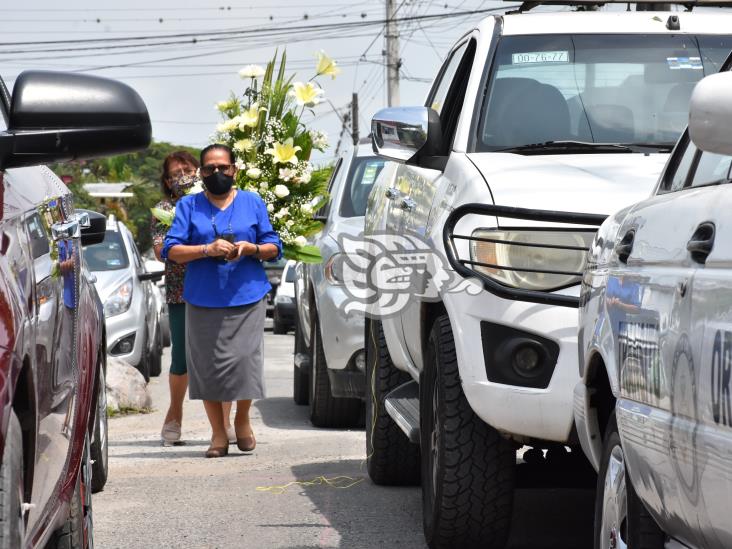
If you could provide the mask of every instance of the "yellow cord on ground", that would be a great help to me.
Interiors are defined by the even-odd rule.
[[[364,481],[364,478],[354,478],[347,476],[338,476],[330,478],[324,476],[320,476],[314,479],[306,481],[293,481],[283,485],[263,486],[256,487],[256,491],[261,492],[270,492],[276,495],[284,494],[290,488],[294,486],[306,487],[323,485],[338,489],[345,489],[350,488]]]

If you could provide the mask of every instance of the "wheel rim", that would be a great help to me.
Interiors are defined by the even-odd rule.
[[[82,459],[81,468],[81,495],[83,511],[83,547],[87,549],[93,549],[93,526],[92,503],[92,469],[89,450],[89,440],[87,435],[86,448]]]
[[[105,371],[103,368],[100,373],[101,374],[99,390],[98,407],[97,414],[99,426],[99,447],[102,451],[101,453],[105,468],[106,468],[107,453],[105,450],[107,446],[108,434],[107,400],[107,395],[105,375]]]
[[[437,500],[438,475],[440,463],[440,454],[439,449],[441,440],[440,437],[439,422],[438,407],[439,401],[437,384],[435,383],[432,393],[432,418],[431,416],[432,426],[430,439],[431,443],[430,454],[432,482],[431,491],[431,497],[433,502]]]
[[[604,481],[603,502],[600,538],[600,549],[627,549],[627,498],[626,473],[623,450],[620,445],[616,445],[612,450],[609,457]]]

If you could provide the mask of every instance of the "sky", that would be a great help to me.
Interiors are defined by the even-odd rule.
[[[245,64],[265,64],[278,48],[286,48],[291,72],[296,72],[296,80],[307,80],[313,75],[318,51],[323,50],[338,62],[343,71],[335,80],[321,79],[328,101],[316,107],[314,118],[306,119],[310,128],[326,131],[332,144],[328,152],[312,159],[317,163],[326,163],[333,157],[343,125],[339,117],[349,106],[353,91],[359,94],[361,136],[367,135],[371,116],[386,105],[384,56],[384,0],[124,0],[27,0],[23,2],[2,2],[0,9],[0,72],[10,88],[17,74],[27,69],[46,69],[83,72],[118,79],[134,87],[146,102],[152,120],[154,139],[198,147],[206,145],[221,118],[213,106],[233,91],[242,93],[245,82],[236,74]],[[482,0],[395,0],[398,7],[401,65],[400,104],[422,104],[431,81],[452,44],[485,15],[464,12],[507,6],[506,2]]]

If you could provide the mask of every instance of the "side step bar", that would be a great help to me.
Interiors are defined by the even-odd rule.
[[[420,440],[419,395],[419,384],[415,381],[409,381],[391,391],[385,398],[385,408],[388,414],[405,434],[412,443],[419,444]]]

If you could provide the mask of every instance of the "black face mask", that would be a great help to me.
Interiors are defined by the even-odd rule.
[[[203,178],[203,182],[207,191],[214,195],[222,195],[228,193],[232,187],[234,182],[233,176],[226,175],[218,171],[217,171],[212,174]]]

